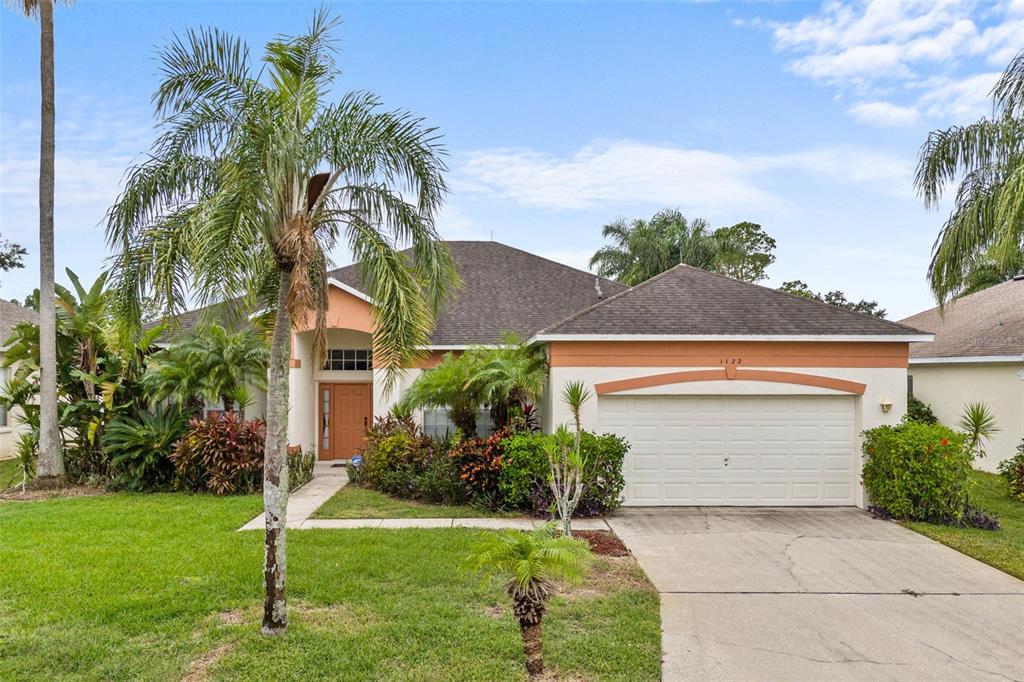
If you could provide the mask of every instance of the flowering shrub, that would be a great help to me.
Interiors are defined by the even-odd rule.
[[[242,420],[235,411],[208,416],[204,419],[193,418],[170,456],[175,468],[174,488],[196,492],[211,491],[217,494],[241,493],[246,494],[257,492],[262,488],[262,476],[266,427],[263,420]]]
[[[865,432],[863,481],[871,504],[898,519],[930,521],[944,523],[959,523],[968,507],[968,481],[972,457],[966,436],[943,426],[909,421],[898,426],[882,426]]]

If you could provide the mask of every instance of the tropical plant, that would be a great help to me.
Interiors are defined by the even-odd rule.
[[[40,81],[41,91],[40,110],[41,114],[39,184],[39,249],[40,271],[39,323],[40,375],[38,379],[40,415],[39,454],[36,471],[38,484],[49,486],[64,479],[65,471],[59,422],[58,401],[57,324],[54,300],[54,212],[55,156],[54,33],[54,0],[8,0],[8,4],[20,9],[26,17],[38,17],[40,25]]]
[[[1012,457],[1000,462],[998,469],[999,474],[1005,479],[1008,485],[1010,496],[1024,503],[1024,441],[1023,441],[1016,449],[1016,454]]]
[[[932,131],[921,148],[914,184],[926,207],[937,208],[945,192],[957,182],[952,211],[941,229],[934,245],[928,273],[932,291],[940,303],[960,294],[970,285],[980,257],[989,258],[998,269],[1014,270],[1021,264],[1024,241],[1024,50],[1013,58],[991,92],[993,107],[992,116],[968,125]]]
[[[527,408],[540,399],[548,379],[548,364],[546,354],[538,347],[529,345],[514,334],[508,333],[503,336],[499,345],[492,347],[482,347],[469,349],[464,356],[469,365],[470,377],[467,384],[472,394],[481,396],[484,403],[488,405],[496,428],[505,428],[517,423],[526,424]]]
[[[466,438],[455,443],[449,451],[449,456],[455,465],[468,498],[478,505],[494,509],[501,506],[498,485],[503,462],[502,444],[512,434],[509,429],[499,429],[485,439],[476,437]]]
[[[399,373],[423,355],[438,307],[457,277],[450,255],[433,224],[446,190],[438,134],[406,111],[382,112],[379,99],[368,93],[350,93],[329,104],[337,72],[332,32],[339,22],[320,9],[303,35],[278,37],[267,43],[260,68],[253,69],[245,42],[213,28],[190,31],[165,46],[159,57],[163,78],[154,97],[160,132],[149,156],[127,173],[124,191],[108,214],[107,237],[116,255],[115,295],[123,319],[136,326],[147,296],[170,312],[182,309],[189,289],[204,303],[233,299],[243,293],[252,304],[274,311],[269,367],[264,494],[266,516],[264,634],[276,634],[286,629],[286,554],[283,522],[288,490],[286,465],[289,352],[293,323],[313,329],[315,356],[324,354],[328,254],[341,239],[359,265],[363,290],[374,303],[374,365],[384,370],[386,386],[392,387]],[[398,244],[411,244],[409,254],[400,253]]]
[[[23,493],[26,489],[27,485],[35,476],[38,453],[38,430],[33,428],[19,434],[14,447],[15,456],[18,462],[18,470],[21,480],[20,485]]]
[[[458,355],[449,352],[444,354],[440,363],[436,366],[421,373],[409,388],[403,400],[408,408],[434,407],[447,409],[449,418],[464,438],[476,437],[476,413],[484,401],[484,384],[475,380],[476,363],[473,358],[464,353]]]
[[[266,425],[262,420],[244,420],[235,412],[208,415],[205,419],[191,418],[185,432],[177,442],[170,458],[175,468],[175,488],[194,492],[209,491],[218,494],[249,494],[259,491],[265,451]]]
[[[650,220],[636,219],[629,221],[619,219],[602,227],[602,238],[611,240],[612,244],[601,247],[592,257],[589,264],[600,276],[613,278],[628,286],[634,286],[681,263],[712,271],[716,270],[725,251],[733,249],[736,243],[715,235],[703,219],[688,219],[675,209],[665,209],[655,214]]]
[[[185,431],[186,419],[177,406],[169,405],[142,412],[136,417],[125,415],[116,418],[107,425],[103,435],[103,445],[109,455],[111,470],[125,488],[135,490],[158,488],[169,483],[174,469],[170,456],[174,450],[176,443]]]
[[[810,289],[808,285],[801,280],[790,280],[782,283],[778,290],[789,294],[823,302],[845,310],[866,314],[880,318],[885,318],[886,310],[879,307],[879,302],[863,299],[856,301],[848,299],[845,293],[839,290],[835,290],[822,293],[817,293]]]
[[[252,385],[262,390],[266,389],[266,364],[269,353],[264,337],[253,330],[243,330],[233,333],[216,323],[199,326],[183,340],[152,356],[144,383],[156,400],[172,399],[182,405],[195,407],[197,396],[221,402],[225,411],[232,411],[237,405],[244,420],[248,386]]]
[[[529,679],[539,679],[543,674],[542,620],[547,610],[547,604],[554,591],[553,580],[560,579],[576,585],[583,581],[590,552],[586,542],[566,536],[556,537],[555,524],[551,523],[527,533],[516,531],[507,531],[487,534],[474,548],[464,564],[468,569],[490,577],[496,577],[504,581],[505,589],[512,603],[512,612],[520,628]]]
[[[959,420],[959,426],[962,431],[967,434],[969,447],[975,458],[984,457],[984,443],[999,431],[994,415],[985,403],[978,402],[966,404]]]
[[[562,393],[562,400],[569,408],[573,418],[574,431],[570,433],[564,425],[559,426],[552,439],[544,445],[549,465],[549,484],[553,495],[557,514],[562,523],[563,533],[571,537],[571,519],[581,498],[584,487],[584,474],[587,464],[581,445],[582,430],[580,412],[582,405],[591,398],[589,389],[585,388],[582,382],[567,382]]]
[[[904,414],[903,420],[923,423],[928,424],[937,424],[938,420],[931,408],[930,404],[927,404],[914,396],[908,394],[907,412]]]

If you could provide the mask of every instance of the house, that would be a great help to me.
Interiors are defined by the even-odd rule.
[[[972,402],[984,402],[993,412],[999,431],[987,444],[985,457],[975,463],[978,468],[993,471],[1001,460],[1011,457],[1024,438],[1024,275],[953,301],[941,309],[936,307],[903,320],[904,324],[931,331],[935,336],[934,343],[912,346],[910,357],[910,379],[913,395],[931,406],[938,419],[947,425],[956,426],[965,405]]]
[[[549,389],[540,410],[546,430],[570,420],[567,409],[556,399],[566,381],[581,380],[594,394],[581,415],[584,428],[619,434],[632,444],[625,465],[626,505],[864,505],[859,434],[865,429],[898,422],[906,408],[907,367],[912,345],[932,338],[910,326],[871,317],[681,265],[633,288],[495,242],[449,241],[464,286],[442,308],[425,362],[407,370],[393,391],[385,393],[381,373],[372,366],[370,298],[360,290],[358,265],[329,272],[328,355],[322,363],[312,363],[312,330],[300,327],[293,331],[290,379],[289,442],[317,451],[319,459],[348,459],[361,447],[364,427],[394,404],[417,375],[437,364],[444,353],[495,342],[503,331],[512,331],[545,347],[551,367]],[[442,410],[418,415],[427,428],[436,428],[447,419]]]
[[[38,314],[34,311],[11,302],[0,299],[0,365],[3,359],[3,349],[14,328],[18,323],[27,322],[38,324]],[[0,406],[0,460],[15,456],[14,448],[19,436],[27,428],[21,423],[19,411],[15,410],[9,411]],[[15,367],[7,368],[0,366],[0,389],[2,391]]]

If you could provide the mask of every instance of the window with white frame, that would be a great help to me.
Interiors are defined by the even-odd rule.
[[[372,370],[372,355],[370,350],[366,349],[330,349],[327,353],[323,366],[323,370],[336,371],[363,371]]]
[[[442,439],[455,434],[457,430],[453,422],[449,418],[447,408],[424,408],[423,413],[423,430],[426,435],[436,438]],[[488,408],[482,408],[477,411],[476,420],[476,432],[479,437],[487,438],[494,430],[494,424]]]

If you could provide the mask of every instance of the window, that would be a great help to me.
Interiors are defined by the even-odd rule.
[[[0,367],[0,392],[4,392],[6,387],[8,376],[8,368],[4,367]],[[8,413],[4,406],[0,404],[0,428],[4,428],[9,426],[8,421]]]
[[[456,432],[456,428],[449,418],[445,408],[426,408],[423,412],[423,430],[425,434],[435,438],[443,438],[452,435]],[[494,431],[494,425],[488,408],[481,408],[477,413],[476,419],[477,435],[486,438]]]
[[[372,358],[370,350],[362,349],[330,349],[324,362],[323,369],[333,371],[361,371],[372,370]]]

